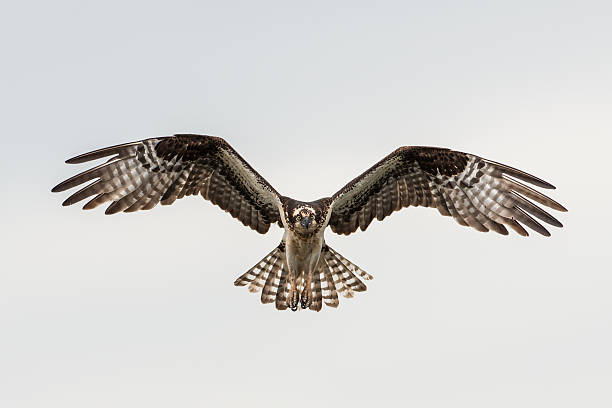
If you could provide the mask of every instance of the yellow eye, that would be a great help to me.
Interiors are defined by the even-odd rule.
[[[300,216],[302,215],[297,215],[296,218],[297,221],[300,221],[302,217]]]

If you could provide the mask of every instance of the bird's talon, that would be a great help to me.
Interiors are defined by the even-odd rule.
[[[305,288],[302,292],[301,297],[301,305],[302,309],[306,309],[310,306],[311,302],[311,296],[310,291]]]
[[[299,296],[297,290],[291,290],[289,300],[290,300],[290,304],[289,305],[291,309],[291,310],[296,311],[298,308]]]

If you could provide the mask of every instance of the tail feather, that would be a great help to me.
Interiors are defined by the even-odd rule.
[[[361,292],[366,290],[366,285],[359,279],[369,280],[374,278],[324,243],[319,262],[310,279],[306,279],[305,275],[300,274],[297,284],[299,290],[295,293],[291,291],[290,284],[291,280],[286,258],[284,241],[233,283],[237,286],[248,286],[249,291],[256,292],[262,290],[261,297],[261,303],[275,303],[276,309],[283,310],[289,309],[289,293],[294,297],[302,292],[302,307],[315,311],[320,311],[323,304],[336,308],[339,303],[339,292],[345,297],[353,297],[355,292]],[[310,293],[307,298],[303,293],[301,286],[310,281]],[[292,304],[300,299],[292,298]]]
[[[333,248],[329,247],[328,246],[329,251],[335,255],[348,269],[355,273],[356,273],[365,280],[372,280],[373,276],[369,274],[353,263],[349,261],[344,257],[340,254],[336,252]]]
[[[323,258],[319,263],[320,266],[319,273],[322,283],[322,296],[324,303],[328,306],[336,308],[339,304],[338,295],[334,284],[332,275]]]
[[[280,250],[276,248],[268,254],[264,258],[245,273],[236,279],[234,283],[235,286],[245,286],[254,282],[259,279],[260,275],[266,275],[266,272],[270,265],[272,257]],[[249,290],[252,291],[251,289],[249,286]]]
[[[312,300],[309,309],[316,311],[320,311],[322,307],[322,301],[321,276],[319,270],[315,271],[311,285],[312,291]]]
[[[270,256],[266,258],[266,265],[252,282],[250,283],[248,288],[250,292],[257,292],[262,289],[267,281],[269,276],[274,274],[278,261],[281,257],[280,251],[277,249],[272,252]]]
[[[275,305],[278,310],[286,310],[288,306],[287,300],[289,292],[289,287],[288,270],[283,267],[280,278],[278,292],[277,292]]]
[[[253,280],[248,286],[248,290],[251,292],[257,292],[263,288],[265,281],[266,281],[269,274],[270,269],[270,265],[266,265],[265,268],[261,269],[260,271]]]
[[[324,255],[324,259],[328,269],[330,273],[333,278],[333,283],[335,288],[337,292],[341,294],[345,297],[350,298],[354,296],[353,290],[346,283],[343,277],[342,271],[340,269],[340,263],[332,256]]]
[[[366,285],[352,272],[359,267],[351,263],[328,246],[323,249],[323,255],[327,264],[328,264],[334,279],[334,283],[338,292],[342,293],[346,297],[353,297],[355,292],[362,292],[367,289]]]
[[[269,273],[263,288],[261,296],[261,302],[265,304],[274,302],[276,298],[280,282],[281,275],[285,267],[284,259],[278,255]]]
[[[366,285],[353,273],[349,267],[348,267],[335,256],[334,256],[337,262],[343,283],[349,290],[357,292],[362,292],[367,289]]]

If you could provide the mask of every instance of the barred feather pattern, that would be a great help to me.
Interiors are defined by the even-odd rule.
[[[245,273],[235,280],[234,286],[248,286],[249,292],[257,292],[262,291],[261,296],[261,301],[263,304],[276,302],[282,282],[286,281],[286,276],[288,271],[287,267],[285,251],[285,244],[282,243],[272,251],[264,258]]]
[[[223,139],[211,136],[195,135],[176,135],[172,137],[154,138],[101,149],[69,159],[67,163],[81,163],[112,156],[107,162],[72,177],[53,188],[54,192],[64,191],[90,181],[95,180],[67,198],[62,205],[71,205],[90,197],[94,197],[84,205],[83,209],[91,209],[110,202],[105,214],[153,209],[158,203],[168,205],[183,197],[198,194],[227,212],[247,226],[261,233],[267,232],[272,223],[280,221],[279,206],[281,197],[268,182],[262,177]]]
[[[307,304],[308,309],[315,311],[321,311],[323,304],[336,308],[339,303],[338,293],[348,298],[354,296],[355,292],[364,292],[367,288],[361,279],[370,281],[373,277],[328,246],[324,244],[319,262],[310,282],[312,298]],[[275,303],[277,310],[287,310],[290,306],[288,297],[290,290],[290,282],[285,253],[285,244],[281,244],[245,273],[235,280],[234,285],[239,286],[247,286],[250,292],[261,292],[261,303]],[[306,276],[300,275],[297,283],[298,291],[302,291],[307,281]]]
[[[553,185],[520,170],[473,155],[441,148],[425,147],[403,147],[395,151],[348,184],[332,197],[332,212],[329,224],[334,232],[347,235],[359,229],[365,231],[374,218],[382,220],[395,211],[411,206],[436,207],[441,215],[453,217],[460,225],[471,227],[482,232],[493,231],[505,235],[509,234],[506,225],[522,236],[529,235],[525,227],[549,237],[549,231],[533,217],[555,227],[563,227],[559,221],[535,203],[541,204],[558,211],[568,211],[560,204],[518,180],[546,189],[554,189]]]
[[[321,303],[325,303],[327,306],[336,308],[339,303],[339,293],[348,298],[354,296],[355,292],[361,292],[366,291],[367,287],[359,277],[365,280],[370,280],[374,278],[358,266],[348,260],[326,244],[324,243],[318,265],[314,275],[315,281],[312,288],[313,301],[309,309],[318,311],[321,310]]]
[[[103,159],[107,161],[72,177],[55,186],[51,191],[58,192],[82,186],[64,201],[63,205],[71,205],[89,198],[83,209],[92,209],[107,203],[106,214],[153,209],[158,203],[168,205],[186,196],[199,194],[260,234],[267,232],[273,222],[289,229],[284,234],[295,234],[309,226],[298,222],[290,208],[306,205],[314,210],[316,227],[311,233],[320,240],[327,225],[336,233],[348,235],[359,229],[365,231],[374,219],[383,220],[395,211],[412,206],[436,208],[440,214],[453,218],[457,223],[483,232],[494,231],[507,236],[509,228],[526,237],[529,229],[549,237],[549,232],[541,223],[562,228],[560,221],[539,206],[548,207],[558,211],[567,211],[563,206],[534,188],[555,189],[553,185],[521,170],[473,155],[442,148],[413,146],[399,148],[354,179],[332,196],[306,203],[282,196],[264,179],[223,139],[211,136],[183,134],[169,137],[152,138],[96,150],[67,160],[71,164]],[[339,294],[349,298],[367,289],[362,280],[370,280],[371,276],[324,243],[316,269],[306,276],[303,270],[295,277],[289,271],[284,237],[281,244],[234,282],[238,286],[247,286],[250,292],[261,292],[261,303],[274,303],[278,310],[305,308],[319,312],[324,305],[336,308],[339,303]],[[314,239],[309,234],[302,231],[302,239]],[[319,246],[303,245],[310,250]]]

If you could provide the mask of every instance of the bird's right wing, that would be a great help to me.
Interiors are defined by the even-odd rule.
[[[107,202],[111,202],[105,214],[151,209],[159,203],[166,206],[187,195],[200,194],[251,228],[261,233],[267,233],[271,224],[281,219],[279,213],[280,197],[273,187],[246,162],[224,139],[211,136],[183,134],[170,137],[153,138],[110,147],[83,154],[66,161],[71,164],[80,163],[112,156],[107,162],[72,177],[54,187],[52,192],[61,192],[89,181],[95,180],[66,199],[62,205],[71,205],[89,197],[94,196],[82,209],[91,209]]]

